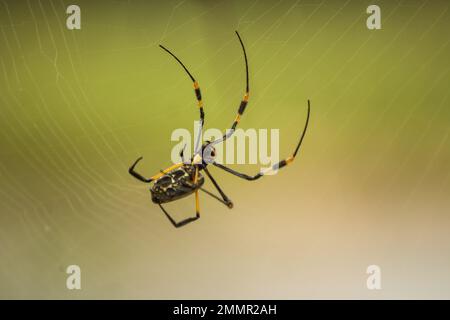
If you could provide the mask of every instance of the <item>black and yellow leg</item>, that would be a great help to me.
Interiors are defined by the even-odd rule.
[[[288,165],[293,162],[299,150],[306,132],[308,126],[310,114],[310,102],[308,99],[308,104],[307,117],[305,125],[299,141],[293,154],[289,157],[283,160],[272,166],[272,167],[260,172],[257,174],[252,176],[242,173],[238,172],[219,163],[213,162],[213,166],[214,165],[230,173],[241,178],[251,181],[256,180],[270,172],[276,171]]]
[[[236,126],[239,124],[241,117],[243,114],[245,110],[248,103],[249,96],[249,92],[246,92],[243,98],[239,107],[238,112],[231,128],[233,130],[235,130]]]
[[[128,171],[132,176],[141,181],[147,183],[149,183],[161,177],[165,174],[169,172],[182,166],[183,166],[183,162],[175,164],[161,171],[155,175],[149,178],[144,177],[136,171],[135,172],[135,167],[139,161],[143,159],[143,157],[140,157],[131,165]]]
[[[242,116],[244,113],[248,103],[249,97],[249,92],[246,92],[243,98],[239,107],[238,112],[236,116],[230,129],[224,134],[222,138],[213,142],[213,144],[218,144],[216,143],[222,142],[231,137],[236,129],[236,128],[240,121]]]
[[[269,168],[265,170],[261,171],[257,174],[252,176],[242,173],[236,171],[221,164],[214,162],[212,163],[216,166],[234,175],[247,180],[251,181],[256,180],[269,173],[269,172],[273,172],[278,170],[293,162],[294,158],[294,156],[290,156]]]
[[[195,201],[196,213],[196,217],[199,218],[200,216],[200,210],[199,197],[199,193],[198,188],[195,193]],[[196,185],[198,181],[198,172],[199,170],[197,166],[196,169],[194,179],[194,184]]]
[[[201,92],[199,85],[197,81],[194,81],[194,89],[196,97],[198,103],[198,107],[200,112],[200,117],[201,123],[203,126],[204,122],[205,115],[204,113],[202,97]]]
[[[245,93],[243,98],[239,106],[237,114],[230,129],[224,134],[222,138],[219,139],[212,142],[212,144],[216,144],[224,141],[230,137],[231,137],[240,121],[242,116],[243,115],[248,103],[249,97],[249,73],[247,57],[245,47],[240,36],[238,32],[236,30],[236,34],[238,38],[242,48],[244,56],[246,72],[246,84]]]
[[[199,109],[200,113],[200,118],[202,125],[204,124],[204,120],[205,116],[203,108],[203,104],[201,92],[198,82],[195,79],[184,64],[182,63],[180,59],[174,55],[171,51],[164,47],[164,46],[160,45],[160,47],[168,53],[181,65],[188,75],[192,81],[194,85],[194,90],[198,104]]]

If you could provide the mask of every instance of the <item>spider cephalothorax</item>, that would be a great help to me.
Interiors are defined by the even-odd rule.
[[[146,178],[135,171],[135,167],[142,157],[138,158],[129,169],[129,173],[134,177],[139,180],[146,183],[154,183],[150,189],[152,200],[154,203],[158,204],[167,217],[175,227],[179,227],[196,220],[200,217],[199,202],[199,190],[204,192],[223,203],[230,208],[233,208],[233,203],[225,194],[219,186],[206,167],[211,164],[236,176],[251,181],[256,180],[268,173],[268,170],[262,171],[253,176],[238,172],[215,161],[216,153],[214,145],[221,143],[232,136],[247,106],[249,98],[249,76],[247,56],[244,45],[237,31],[236,32],[244,54],[246,73],[246,89],[242,100],[239,106],[237,114],[231,127],[222,137],[213,141],[207,141],[199,149],[196,145],[194,153],[188,161],[184,157],[184,148],[180,153],[181,162],[175,164],[161,171],[150,178]],[[178,222],[171,217],[162,205],[162,204],[180,199],[195,193],[196,207],[196,215]],[[200,116],[200,128],[203,127],[205,116],[200,88],[198,83],[186,67],[174,54],[161,45],[159,46],[177,60],[187,73],[194,85],[194,90],[198,104]],[[308,99],[308,105],[306,122],[299,141],[293,154],[289,157],[272,166],[269,170],[276,171],[293,162],[299,150],[308,126],[310,111],[310,103]],[[204,171],[213,184],[220,196],[214,194],[203,188],[205,179],[201,172]]]
[[[216,151],[214,147],[211,142],[212,141],[207,141],[202,145],[201,150],[201,157],[202,165],[206,167],[209,163],[210,164],[214,162],[216,157]]]

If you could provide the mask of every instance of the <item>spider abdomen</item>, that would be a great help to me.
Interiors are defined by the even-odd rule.
[[[204,178],[199,172],[196,185],[192,179],[192,167],[183,167],[170,172],[166,174],[157,180],[156,180],[150,190],[152,199],[153,202],[159,204],[170,202],[186,197],[192,194],[204,184]]]

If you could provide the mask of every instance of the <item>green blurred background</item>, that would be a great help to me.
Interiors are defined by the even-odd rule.
[[[367,7],[372,1],[291,0],[283,1],[109,1],[76,1],[81,9],[81,30],[67,30],[66,23],[68,1],[3,1],[0,5],[0,153],[0,298],[268,298],[450,298],[450,120],[449,99],[450,17],[448,1],[375,1],[381,8],[382,30],[366,29]],[[126,169],[140,154],[145,158],[138,169],[148,177],[170,164],[171,134],[177,127],[191,129],[198,113],[190,81],[173,59],[157,47],[161,42],[180,56],[199,80],[204,96],[207,127],[226,129],[233,120],[245,87],[242,52],[233,30],[239,30],[246,45],[250,65],[251,97],[241,128],[280,128],[280,157],[291,154],[305,119],[307,98],[312,100],[312,121],[297,162],[275,175],[251,183],[212,168],[212,172],[235,203],[233,211],[201,193],[202,219],[184,228],[174,229],[150,199],[147,187],[129,176]],[[78,264],[82,271],[82,290],[66,290],[67,265]],[[371,291],[366,288],[367,265],[378,264],[382,273],[382,290]],[[180,217],[194,214],[194,199],[190,198],[167,206]],[[259,171],[258,165],[233,167],[249,173]]]

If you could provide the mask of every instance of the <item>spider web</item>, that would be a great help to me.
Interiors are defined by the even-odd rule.
[[[448,108],[449,11],[446,1],[392,1],[382,6],[383,30],[372,32],[365,29],[366,9],[358,1],[213,1],[172,1],[146,4],[136,1],[80,2],[83,29],[69,32],[65,26],[67,2],[51,1],[1,2],[0,46],[1,116],[0,204],[0,297],[39,298],[71,297],[100,298],[231,298],[275,298],[344,296],[340,289],[345,285],[352,297],[368,294],[359,292],[360,280],[354,277],[373,256],[360,253],[369,247],[377,258],[396,268],[417,258],[406,249],[409,241],[419,241],[416,230],[438,234],[442,241],[440,257],[425,252],[420,256],[435,262],[433,275],[417,285],[417,297],[424,297],[423,288],[432,288],[430,296],[450,295],[450,284],[441,289],[439,282],[447,280],[448,256],[445,244],[448,239],[447,194],[450,187]],[[251,89],[249,105],[240,125],[245,128],[281,128],[281,157],[288,155],[297,138],[308,97],[312,102],[311,128],[305,157],[287,174],[256,185],[240,184],[225,174],[216,173],[239,213],[228,214],[228,209],[202,195],[202,219],[191,228],[174,230],[150,201],[148,191],[127,175],[127,167],[142,153],[145,162],[139,170],[150,175],[168,163],[171,130],[195,119],[195,100],[189,83],[173,61],[156,50],[159,43],[166,43],[175,49],[200,81],[205,101],[206,126],[225,129],[231,124],[243,93],[244,66],[234,30],[240,30],[249,56]],[[65,289],[66,266],[79,263],[83,276],[83,290],[76,294]],[[98,47],[85,33],[100,31],[117,35],[117,41],[97,39]],[[401,275],[386,297],[408,295]],[[193,211],[193,201],[174,205],[174,209],[190,215]],[[333,235],[340,247],[349,249],[344,259],[332,250]],[[401,236],[394,236],[406,215],[412,219]],[[107,88],[118,101],[111,100],[94,88]],[[294,198],[303,202],[300,209],[286,202]],[[137,68],[132,59],[144,62],[148,53],[148,65]],[[433,243],[423,240],[419,247],[425,251]],[[405,260],[394,260],[398,252],[406,252]],[[375,236],[379,247],[370,244]],[[393,222],[390,213],[399,213]],[[410,272],[420,275],[419,267]],[[435,222],[424,219],[431,214]]]

